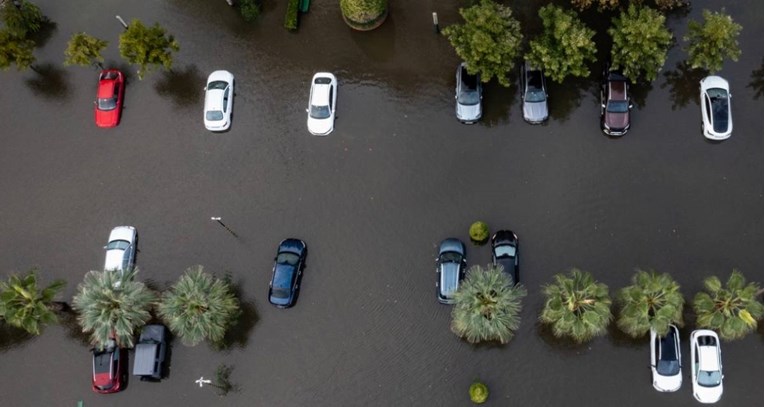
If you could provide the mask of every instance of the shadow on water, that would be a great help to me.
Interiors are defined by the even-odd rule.
[[[62,313],[59,314],[59,323],[65,330],[67,337],[84,346],[85,347],[91,347],[92,345],[90,335],[82,330],[77,320],[77,314],[74,310]]]
[[[23,330],[10,325],[4,322],[0,322],[0,353],[8,351],[23,345],[35,337],[31,334]]]
[[[610,343],[618,347],[623,347],[635,349],[641,349],[649,342],[647,334],[637,338],[634,338],[625,333],[620,329],[618,327],[615,320],[608,326],[607,335],[606,335]]]
[[[189,65],[181,70],[176,69],[169,71],[162,72],[162,78],[155,84],[155,89],[159,95],[166,97],[172,100],[176,107],[186,107],[197,104],[203,94],[203,87],[197,87],[196,84],[205,84],[205,79],[199,72],[196,65]]]
[[[551,348],[561,355],[566,356],[582,355],[588,348],[588,343],[579,343],[568,338],[559,338],[554,335],[551,326],[548,324],[537,322],[536,325],[536,330],[539,337]]]
[[[597,104],[599,99],[598,87],[590,78],[574,78],[570,77],[565,79],[563,83],[559,84],[547,78],[548,92],[551,96],[548,101],[550,120],[562,123],[567,121],[572,111],[581,105],[583,94],[595,94],[594,100]]]
[[[501,85],[494,79],[488,83],[484,83],[483,101],[482,102],[484,110],[482,119],[477,123],[483,126],[492,127],[508,123],[513,113],[512,109],[516,104],[516,97],[518,93],[517,78],[513,76],[509,77],[510,83],[510,87],[505,87]]]
[[[685,60],[677,64],[675,70],[668,71],[663,74],[665,81],[660,87],[662,89],[669,87],[670,98],[672,101],[672,110],[685,107],[691,99],[698,105],[699,87],[699,81],[706,76],[706,72],[701,69],[692,68]]]
[[[390,61],[395,55],[395,29],[394,16],[390,12],[381,26],[373,30],[364,32],[358,31],[354,31],[350,37],[356,44],[361,51],[371,60],[376,63],[381,63]],[[353,29],[348,26],[350,32]]]
[[[751,88],[754,93],[752,99],[756,100],[762,97],[763,93],[763,64],[761,64],[759,68],[754,70],[750,75],[751,81],[747,84],[747,88]]]
[[[224,279],[230,282],[234,295],[240,300],[240,314],[235,325],[229,328],[221,343],[213,346],[214,349],[220,351],[228,351],[234,348],[245,348],[252,330],[259,319],[258,315],[253,303],[249,302],[243,300],[242,291],[242,286],[241,282],[234,284],[231,280],[231,275],[227,273]]]
[[[69,96],[70,90],[66,77],[66,72],[62,69],[49,63],[33,66],[32,69],[36,74],[33,78],[24,80],[25,82],[35,95],[42,96],[49,99],[64,99]]]

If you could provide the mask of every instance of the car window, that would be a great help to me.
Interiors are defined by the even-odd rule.
[[[311,105],[310,108],[310,117],[317,119],[324,119],[329,118],[331,113],[330,110],[329,106],[321,106]]]
[[[611,113],[624,113],[628,112],[629,108],[629,103],[626,101],[608,101],[607,105],[606,110]]]
[[[222,120],[224,116],[222,111],[214,110],[216,111],[207,111],[206,114],[206,119],[210,121],[217,121]]]
[[[106,250],[113,250],[117,249],[122,250],[127,250],[128,247],[130,247],[130,243],[128,241],[122,240],[116,240],[108,243],[106,247]]]
[[[720,371],[706,371],[700,370],[697,375],[697,380],[699,385],[706,387],[713,387],[717,386],[721,383],[722,375]]]
[[[458,253],[454,252],[445,252],[447,253],[442,253],[439,257],[439,259],[441,263],[445,263],[452,262],[457,263],[462,261],[462,257],[463,256]]]
[[[230,88],[228,87],[227,87],[224,92],[223,99],[223,110],[224,112],[227,111],[227,106],[229,98],[229,92]]]
[[[330,87],[329,96],[329,105],[330,111],[333,107],[333,99],[334,87],[332,86]]]
[[[280,264],[287,264],[293,266],[297,265],[299,261],[299,257],[296,254],[288,252],[282,252],[277,255],[277,257],[276,262]]]
[[[228,86],[227,82],[223,81],[213,81],[208,84],[207,90],[223,90],[227,88]]]
[[[510,245],[501,245],[495,247],[495,256],[498,257],[511,256],[515,256],[516,252],[516,248]]]
[[[106,98],[98,98],[97,101],[97,105],[99,110],[106,111],[114,110],[117,106],[117,97],[115,96],[116,97]]]
[[[712,106],[711,110],[713,127],[716,132],[723,132],[727,131],[728,125],[728,119],[729,107],[727,95],[723,90],[722,93],[714,96],[710,96]]]

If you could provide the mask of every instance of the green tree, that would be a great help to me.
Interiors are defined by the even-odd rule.
[[[106,346],[109,339],[114,338],[120,346],[132,347],[134,343],[134,333],[150,319],[150,309],[156,301],[156,295],[142,283],[133,280],[137,270],[131,270],[122,274],[112,270],[105,271],[90,271],[85,276],[83,282],[79,284],[77,293],[73,300],[73,307],[79,314],[77,319],[83,331],[90,333],[92,343],[101,348]]]
[[[469,389],[469,393],[471,401],[475,404],[482,404],[486,402],[488,398],[489,394],[489,389],[483,382],[476,381],[470,385]]]
[[[239,0],[237,3],[240,13],[244,20],[248,22],[253,22],[259,17],[261,9],[257,0]]]
[[[39,7],[32,3],[25,0],[9,0],[0,6],[0,13],[6,28],[10,33],[19,38],[27,38],[28,34],[38,32],[45,21],[45,17],[42,13]]]
[[[572,269],[568,276],[557,273],[554,277],[555,283],[543,286],[542,291],[546,299],[540,318],[543,323],[552,325],[553,334],[557,337],[568,337],[579,343],[583,343],[606,333],[606,328],[613,318],[610,309],[611,302],[607,286],[596,281],[589,272]]]
[[[347,24],[353,28],[360,30],[367,30],[376,28],[382,23],[387,16],[388,6],[388,0],[339,0],[342,15]]]
[[[709,277],[704,280],[704,286],[707,292],[700,292],[695,295],[693,305],[697,318],[696,323],[698,327],[716,330],[723,339],[730,340],[739,339],[754,331],[757,327],[757,321],[763,318],[763,304],[756,299],[763,292],[754,281],[748,284],[742,273],[734,269],[724,288],[721,282],[716,276]]]
[[[539,13],[543,23],[543,32],[540,37],[530,41],[530,51],[526,56],[526,60],[533,65],[543,68],[547,76],[560,84],[567,76],[584,77],[588,76],[590,72],[587,66],[588,62],[596,61],[596,46],[592,39],[595,34],[594,30],[588,28],[577,16],[573,11],[563,9],[551,4],[540,8]]]
[[[65,57],[64,65],[98,66],[102,68],[102,63],[104,59],[100,52],[108,45],[108,42],[82,32],[73,34],[68,43],[65,52]]]
[[[34,335],[39,335],[46,324],[54,323],[58,320],[53,308],[59,308],[62,303],[54,301],[55,296],[67,284],[62,280],[56,280],[41,290],[38,284],[37,269],[32,269],[22,276],[11,275],[7,281],[0,282],[0,315],[8,324],[22,329]]]
[[[689,62],[692,68],[702,68],[714,72],[722,69],[723,62],[726,57],[736,62],[741,53],[737,39],[743,27],[734,22],[731,16],[724,13],[724,9],[720,12],[712,12],[705,9],[703,13],[703,24],[695,21],[690,21],[688,27],[688,33],[684,38],[688,43]]]
[[[513,285],[509,276],[498,266],[489,265],[484,269],[477,265],[472,267],[454,295],[455,303],[452,313],[452,319],[451,328],[454,333],[472,343],[487,341],[497,341],[503,344],[512,339],[514,332],[520,324],[521,299],[526,296],[526,289],[520,285]]]
[[[598,10],[615,9],[619,4],[619,0],[571,0],[572,6],[580,11],[587,9],[596,4]]]
[[[683,325],[682,311],[683,312],[684,299],[680,291],[680,286],[667,273],[661,274],[641,270],[637,270],[632,279],[632,285],[622,288],[617,295],[618,302],[621,306],[617,325],[620,329],[631,336],[636,338],[646,334],[652,328],[660,335],[666,335],[670,324]]]
[[[28,68],[32,68],[36,60],[34,55],[35,43],[31,40],[17,37],[6,30],[0,30],[0,69],[6,70],[15,63],[17,70],[22,71]]]
[[[120,36],[119,48],[121,56],[131,64],[135,64],[139,66],[137,73],[139,79],[143,79],[144,74],[153,66],[162,66],[168,71],[172,66],[172,52],[177,52],[179,49],[179,45],[172,35],[166,34],[166,30],[159,25],[158,23],[151,27],[147,27],[137,19],[130,22],[127,29]]]
[[[467,65],[468,72],[472,74],[480,73],[482,82],[489,82],[494,76],[502,86],[508,87],[510,83],[507,75],[514,66],[514,61],[520,53],[522,37],[520,24],[512,15],[512,11],[509,7],[496,3],[491,0],[481,0],[480,3],[468,8],[460,8],[459,12],[466,23],[452,25],[443,29],[443,35],[448,39],[458,55]]]
[[[656,77],[658,72],[664,65],[669,47],[672,41],[672,34],[665,25],[665,16],[658,11],[645,6],[636,6],[632,3],[627,10],[612,20],[612,27],[607,30],[613,41],[611,56],[613,66],[619,68],[625,76],[635,83],[642,74],[649,81],[653,81]]]
[[[168,325],[171,331],[179,337],[187,345],[194,346],[204,340],[208,340],[213,344],[219,344],[223,339],[228,328],[233,326],[241,313],[239,303],[229,283],[225,280],[219,279],[204,271],[202,266],[192,266],[184,274],[171,288],[163,294],[158,310],[160,316]]]

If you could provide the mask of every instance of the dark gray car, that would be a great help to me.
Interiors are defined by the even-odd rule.
[[[165,360],[167,344],[167,330],[165,326],[158,324],[153,324],[144,326],[141,332],[138,343],[135,348],[135,354],[133,370],[133,375],[140,376],[141,380],[158,380],[162,378],[163,364]]]
[[[479,74],[472,75],[468,73],[466,63],[464,62],[457,67],[455,96],[456,102],[456,116],[459,121],[465,124],[472,124],[478,121],[482,115],[482,108],[481,104],[482,96],[482,86]]]
[[[436,271],[438,276],[436,284],[438,301],[443,304],[453,304],[454,300],[453,296],[465,274],[466,260],[466,251],[464,243],[455,238],[447,238],[441,242],[439,249],[439,253],[436,259],[437,267]]]
[[[521,65],[520,74],[520,83],[522,107],[524,120],[529,123],[534,124],[539,124],[545,122],[548,118],[548,97],[545,78],[542,71],[525,62]]]

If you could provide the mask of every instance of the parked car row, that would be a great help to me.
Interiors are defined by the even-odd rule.
[[[454,294],[457,290],[461,281],[465,278],[467,264],[466,247],[462,241],[456,238],[447,238],[440,243],[436,260],[436,269],[437,277],[436,284],[437,300],[443,304],[454,304]],[[500,230],[491,238],[492,264],[501,267],[503,271],[507,273],[513,284],[517,284],[519,280],[519,242],[516,234],[508,230]]]
[[[115,393],[123,389],[127,380],[128,358],[128,349],[119,347],[115,340],[110,340],[103,349],[92,348],[92,390],[97,393],[104,394]],[[167,327],[158,324],[144,325],[135,349],[133,368],[133,375],[143,380],[159,381],[163,376],[167,345]]]
[[[625,135],[630,128],[631,123],[630,112],[633,106],[630,96],[629,81],[622,73],[606,65],[603,71],[600,93],[600,122],[603,133],[610,136],[617,137]],[[730,137],[732,132],[732,116],[730,106],[730,94],[728,82],[719,76],[708,76],[700,82],[701,91],[702,135],[711,140],[724,140]],[[543,71],[525,62],[521,64],[519,78],[523,119],[530,124],[541,124],[549,119],[548,95],[545,77]],[[469,74],[466,63],[462,62],[457,68],[455,94],[456,106],[455,110],[457,119],[463,124],[475,124],[482,116],[482,107],[483,91],[480,74]]]
[[[723,392],[721,353],[719,337],[714,331],[704,329],[693,331],[690,336],[691,376],[694,397],[701,403],[714,403],[720,400]],[[663,392],[673,392],[679,390],[682,384],[682,366],[679,331],[675,325],[670,325],[669,332],[664,336],[659,336],[652,328],[650,333],[651,365],[654,389]]]

